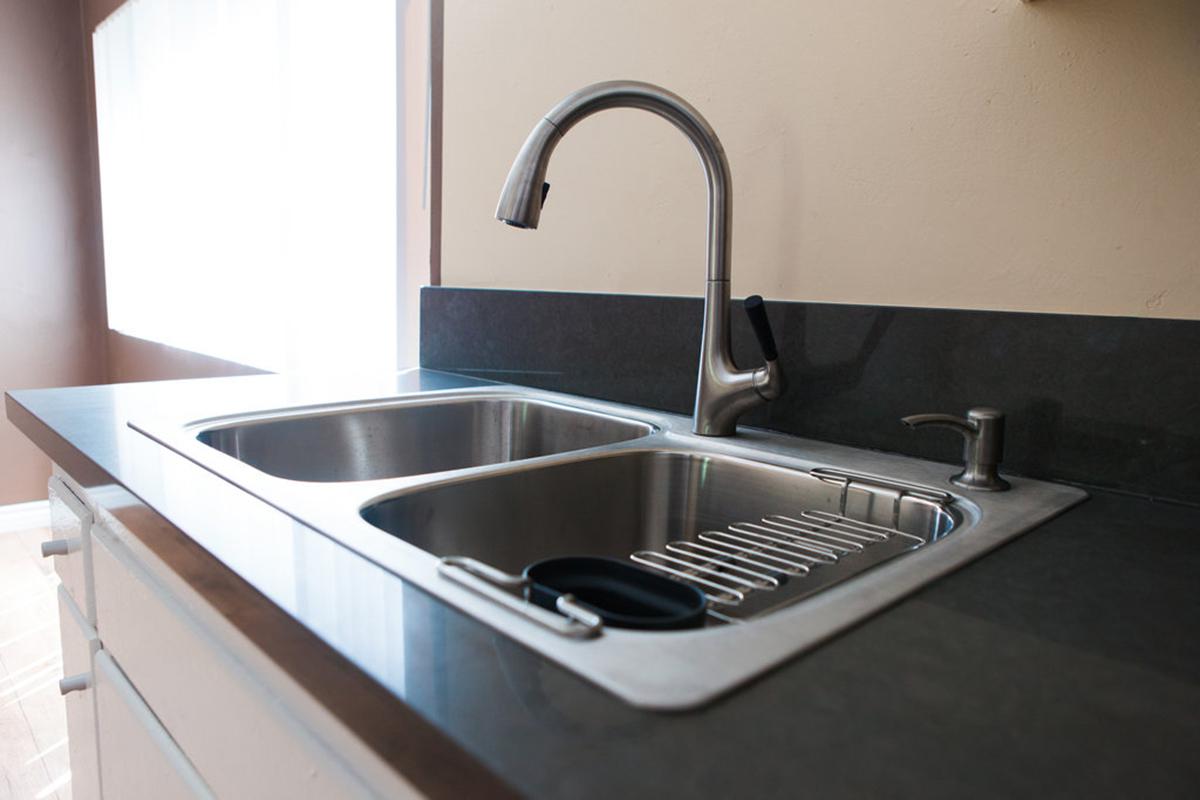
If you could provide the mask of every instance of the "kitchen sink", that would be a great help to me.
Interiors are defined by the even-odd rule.
[[[1009,492],[971,491],[950,483],[960,467],[743,428],[733,437],[696,436],[687,417],[640,408],[417,370],[412,380],[437,387],[393,398],[188,419],[130,421],[132,426],[369,560],[640,708],[679,710],[708,702],[1060,513],[1087,496],[1077,488],[1008,476]],[[493,580],[542,559],[565,555],[597,555],[626,560],[702,589],[709,598],[706,626],[687,630],[645,631],[586,625],[527,602],[511,582]]]
[[[200,442],[270,475],[291,480],[321,482],[364,481],[440,472],[538,457],[616,443],[649,435],[654,429],[651,425],[537,400],[512,397],[470,397],[428,402],[407,402],[328,407],[304,412],[229,420],[203,427],[195,436]]]

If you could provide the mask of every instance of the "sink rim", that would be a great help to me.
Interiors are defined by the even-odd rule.
[[[632,417],[587,409],[552,398],[531,397],[519,392],[490,390],[452,389],[416,393],[364,400],[349,400],[234,413],[196,419],[182,424],[183,430],[199,434],[218,430],[300,419],[307,419],[394,408],[458,405],[490,401],[522,402],[588,416],[608,418],[614,421],[651,429],[640,438],[651,435],[661,429],[655,423]]]
[[[399,498],[459,485],[493,480],[514,474],[542,472],[581,463],[603,460],[652,456],[682,457],[689,459],[707,459],[734,464],[750,470],[767,470],[811,477],[811,469],[793,464],[781,463],[761,457],[751,451],[733,453],[712,451],[702,446],[689,447],[680,442],[668,440],[658,444],[646,441],[657,437],[648,437],[530,459],[515,460],[489,466],[487,473],[479,473],[479,467],[425,474],[429,479],[410,485],[405,485],[365,499],[358,506],[359,515],[371,508]],[[954,501],[938,509],[953,520],[951,532],[958,529],[969,517],[973,504],[969,498],[947,491]]]

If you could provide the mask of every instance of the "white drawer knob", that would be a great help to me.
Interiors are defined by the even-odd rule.
[[[63,695],[88,688],[91,682],[90,677],[90,673],[81,673],[76,675],[62,678],[59,682],[59,691]]]
[[[78,539],[53,539],[41,543],[41,552],[43,557],[67,555],[75,549]]]

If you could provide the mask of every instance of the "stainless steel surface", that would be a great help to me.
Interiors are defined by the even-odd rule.
[[[890,478],[884,478],[835,468],[819,467],[810,471],[813,476],[823,481],[839,485],[839,514],[843,515],[847,513],[851,487],[856,484],[882,489],[894,493],[891,527],[898,528],[900,524],[900,514],[904,497],[916,497],[943,507],[949,506],[954,500],[953,495],[947,492]]]
[[[509,572],[519,572],[525,564],[559,556],[582,555],[634,560],[665,572],[687,572],[688,564],[699,564],[700,575],[688,575],[688,582],[699,584],[728,615],[744,620],[777,610],[890,558],[944,536],[954,528],[954,517],[946,507],[917,496],[852,482],[843,496],[842,486],[805,472],[742,459],[671,450],[625,450],[491,476],[485,475],[402,494],[368,505],[361,512],[369,523],[435,556],[465,556]],[[681,546],[704,544],[717,550],[764,552],[806,565],[804,573],[772,570],[773,591],[750,594],[765,579],[749,580],[734,559],[680,554]]]
[[[536,229],[548,188],[545,179],[550,157],[558,143],[571,127],[594,113],[611,108],[640,108],[667,119],[686,135],[695,148],[705,170],[708,198],[707,253],[705,308],[693,432],[708,436],[728,436],[735,433],[738,418],[749,409],[779,396],[783,388],[782,368],[774,358],[755,370],[739,370],[733,360],[730,341],[731,172],[722,146],[714,130],[696,109],[675,94],[652,84],[630,81],[609,81],[588,86],[567,96],[536,124],[518,153],[505,182],[496,211],[496,218],[514,227]]]
[[[425,474],[537,457],[610,444],[649,435],[654,429],[649,425],[545,402],[507,397],[459,398],[436,403],[407,401],[274,413],[199,424],[198,441],[273,476],[294,480],[322,482],[371,480]]]
[[[1005,494],[940,489],[955,471],[951,466],[747,429],[734,438],[697,437],[685,417],[525,388],[498,385],[429,392],[391,400],[283,410],[210,420],[134,420],[134,427],[378,564],[637,706],[677,710],[706,702],[1079,502],[1086,494],[1075,488],[1016,478]],[[302,415],[348,415],[382,406],[447,405],[483,399],[547,404],[641,426],[652,434],[586,450],[562,452],[433,473],[371,480],[315,483],[275,477],[197,441],[196,430]],[[742,583],[666,560],[659,561],[743,593],[743,604],[714,606],[724,623],[686,631],[651,632],[604,628],[589,633],[586,623],[540,609],[441,557],[466,556],[514,572],[539,557],[565,553],[627,556],[649,551],[703,566],[709,556],[721,559],[720,575],[742,578]]]
[[[926,426],[948,427],[964,437],[964,469],[950,478],[950,482],[968,489],[986,491],[1007,491],[1011,485],[999,476],[998,466],[1003,457],[1004,435],[1004,414],[999,410],[981,407],[970,409],[965,419],[945,414],[921,414],[904,417],[901,422],[914,429]]]

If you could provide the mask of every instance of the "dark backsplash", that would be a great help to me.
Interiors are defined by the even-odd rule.
[[[1033,477],[1064,480],[1200,504],[1200,321],[780,302],[767,302],[788,384],[784,397],[742,418],[743,423],[811,438],[953,462],[961,459],[961,438],[950,431],[909,431],[897,421],[902,415],[936,411],[961,414],[970,406],[995,406],[1009,414],[1004,471]],[[423,367],[690,414],[694,397],[703,303],[699,298],[563,293],[426,287],[421,298],[421,363]],[[733,329],[735,359],[744,367],[762,362],[748,323],[736,303]]]

